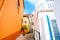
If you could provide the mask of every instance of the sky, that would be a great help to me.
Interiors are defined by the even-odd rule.
[[[34,12],[35,8],[35,4],[38,3],[42,2],[43,1],[54,1],[52,0],[24,0],[24,6],[25,6],[24,10],[24,14],[32,14]]]
[[[24,14],[32,14],[34,12],[35,8],[35,6],[36,0],[24,0],[24,6],[25,6],[24,10]]]

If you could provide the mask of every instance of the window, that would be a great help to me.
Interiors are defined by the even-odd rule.
[[[55,40],[60,40],[60,36],[58,28],[56,21],[57,20],[52,20],[52,25],[55,38]]]

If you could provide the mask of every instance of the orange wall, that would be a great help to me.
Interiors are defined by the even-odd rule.
[[[5,0],[5,1],[3,5],[1,10],[0,11],[0,39],[4,38],[16,32],[21,30],[21,26],[23,13],[23,0],[20,0],[20,5],[19,12],[18,14],[17,4],[17,0]]]
[[[3,1],[3,0],[1,0],[0,3],[0,7],[1,9],[1,5]]]

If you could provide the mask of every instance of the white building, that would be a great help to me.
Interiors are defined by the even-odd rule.
[[[35,8],[34,21],[34,25],[35,35],[35,39],[38,40],[60,40],[60,35],[58,27],[54,13],[54,10],[53,5],[54,1],[49,1],[51,2],[47,1],[49,2],[45,1],[43,1],[41,2],[37,4],[36,4]]]

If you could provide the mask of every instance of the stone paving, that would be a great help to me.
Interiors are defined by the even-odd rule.
[[[30,34],[25,34],[24,37],[21,33],[16,39],[17,40],[34,40],[33,35],[33,33],[28,33]]]

